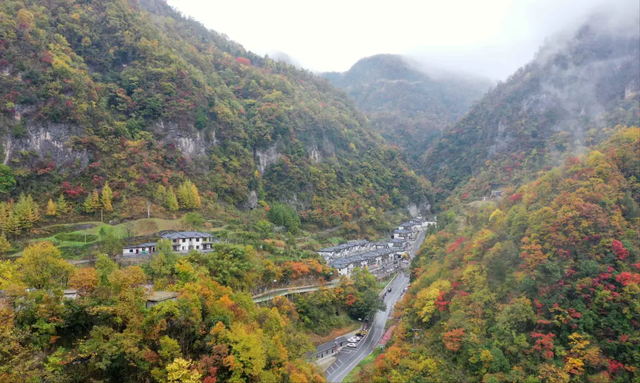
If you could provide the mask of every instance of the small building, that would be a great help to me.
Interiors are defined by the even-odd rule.
[[[365,240],[357,240],[326,248],[321,249],[317,251],[328,263],[334,259],[347,257],[353,254],[369,250],[375,248],[375,244]]]
[[[213,237],[211,234],[195,231],[187,231],[183,232],[174,232],[161,235],[161,238],[169,240],[171,243],[173,250],[180,253],[186,253],[192,250],[197,250],[202,252],[206,252],[212,250],[213,242]]]
[[[63,292],[63,294],[64,298],[69,299],[75,299],[78,297],[78,293],[76,289],[65,289]]]
[[[415,232],[410,230],[404,230],[400,229],[402,230],[396,230],[393,232],[392,239],[401,239],[405,240],[414,239],[415,235]]]
[[[146,308],[148,309],[154,306],[163,302],[171,300],[172,301],[176,301],[179,294],[175,292],[165,291],[155,291],[147,296],[146,304]]]
[[[138,245],[128,246],[123,247],[123,256],[127,256],[148,255],[156,252],[156,248],[157,242],[149,242],[147,243],[143,243]]]
[[[498,199],[502,198],[503,194],[503,190],[493,190],[491,193],[490,198],[493,199]]]

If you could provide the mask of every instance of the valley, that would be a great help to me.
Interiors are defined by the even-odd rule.
[[[481,76],[482,70],[468,72],[436,64],[388,47],[434,41],[433,51],[455,52],[455,38],[478,37],[473,49],[482,48],[485,29],[495,15],[473,15],[483,26],[454,14],[431,12],[448,23],[436,36],[413,33],[389,46],[395,34],[425,27],[400,20],[402,28],[378,21],[373,36],[360,31],[358,44],[338,33],[339,24],[364,23],[375,7],[336,10],[335,30],[321,29],[323,43],[306,41],[299,61],[295,52],[256,53],[202,22],[213,5],[202,3],[202,15],[183,14],[182,4],[164,0],[9,0],[0,5],[0,383],[310,383],[333,382],[394,383],[636,383],[640,375],[640,53],[640,12],[614,0],[581,15],[549,35],[519,69],[499,81]],[[245,4],[246,16],[225,12],[229,4],[215,4],[216,14],[240,23],[250,37],[307,38],[316,32],[274,17],[268,29],[259,26],[276,5]],[[481,7],[514,17],[508,25],[520,45],[533,30],[538,4],[521,14],[492,3]],[[367,53],[343,66],[346,53],[322,54],[326,46]],[[309,56],[327,70],[314,72],[303,67]],[[486,47],[492,66],[503,58]],[[557,24],[564,14],[544,19]],[[293,14],[307,8],[288,7]]]

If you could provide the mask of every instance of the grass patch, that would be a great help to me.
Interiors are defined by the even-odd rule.
[[[99,236],[93,234],[89,234],[81,232],[74,232],[70,233],[63,233],[57,234],[53,237],[59,241],[87,243],[97,241]]]
[[[360,382],[358,375],[362,369],[366,369],[372,367],[375,360],[382,352],[379,347],[376,347],[372,353],[359,362],[357,366],[353,368],[347,376],[343,379],[342,383],[356,383]]]

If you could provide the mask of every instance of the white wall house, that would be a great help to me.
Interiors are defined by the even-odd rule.
[[[123,247],[123,256],[128,256],[147,255],[156,252],[156,242],[143,243],[138,245],[128,246]]]
[[[186,231],[184,232],[174,232],[161,235],[161,238],[169,240],[171,243],[173,250],[180,253],[187,253],[192,250],[197,250],[202,252],[206,252],[212,250],[213,238],[211,234],[194,231]]]

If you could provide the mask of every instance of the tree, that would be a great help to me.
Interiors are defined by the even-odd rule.
[[[101,249],[106,255],[114,256],[122,253],[122,243],[121,239],[113,228],[105,226],[102,226],[98,232],[101,242]]]
[[[106,182],[102,190],[101,197],[100,201],[105,211],[109,212],[113,211],[112,200],[112,196],[113,194],[111,189],[109,186],[108,182]]]
[[[2,254],[6,253],[11,250],[12,246],[11,245],[7,239],[4,233],[3,232],[0,236],[0,254]]]
[[[189,180],[187,180],[179,186],[178,191],[178,197],[181,207],[187,209],[195,209],[201,207],[201,199],[197,187]]]
[[[3,164],[0,164],[0,195],[7,195],[11,193],[16,187],[16,182],[13,169]]]
[[[92,193],[93,194],[88,195],[83,205],[86,213],[95,213],[101,206],[100,200],[100,196],[97,189],[94,189]]]
[[[63,194],[61,194],[56,202],[57,213],[61,215],[68,213],[69,207],[68,203],[65,199]]]
[[[300,227],[300,218],[296,210],[291,206],[287,204],[273,203],[275,204],[270,205],[270,208],[268,212],[268,218],[274,225],[281,226],[285,226],[291,234],[296,234]]]
[[[75,270],[73,266],[63,259],[58,249],[50,242],[38,242],[28,247],[24,250],[21,258],[16,261],[19,265],[21,272],[21,278],[26,285],[37,289],[46,289],[56,287],[63,287],[66,282]]]
[[[201,374],[195,369],[191,368],[191,361],[186,360],[182,358],[176,358],[173,362],[168,365],[166,369],[167,371],[167,383],[200,383],[201,379]]]
[[[167,197],[167,190],[164,186],[160,184],[158,187],[154,196],[156,203],[161,205],[165,205]]]
[[[173,211],[177,211],[179,208],[178,200],[175,193],[173,188],[171,187],[167,193],[166,195],[165,206],[168,210]]]
[[[37,205],[34,201],[30,194],[26,196],[22,192],[19,198],[13,209],[16,217],[20,223],[20,229],[28,229],[32,227],[36,222],[40,220],[39,210]]]
[[[152,255],[151,260],[148,265],[148,273],[154,280],[158,280],[170,277],[175,271],[175,269],[177,258],[172,248],[171,242],[167,239],[158,240],[156,247],[156,253]]]
[[[192,229],[199,229],[203,227],[205,223],[205,219],[198,213],[194,212],[190,212],[186,214],[185,213],[184,220]]]
[[[52,217],[57,215],[57,211],[55,202],[50,198],[47,204],[47,208],[46,213],[47,216]]]

